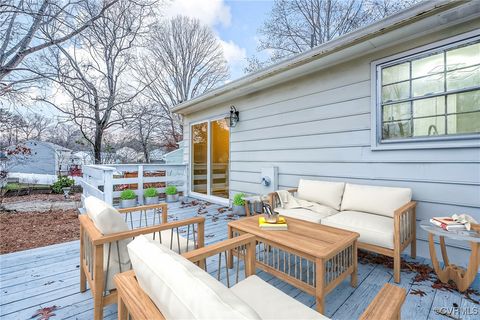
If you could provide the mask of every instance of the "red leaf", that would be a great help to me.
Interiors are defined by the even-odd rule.
[[[54,306],[47,307],[40,309],[37,310],[35,314],[30,318],[32,319],[34,318],[41,317],[37,320],[47,320],[56,315],[52,312],[59,309],[58,308],[56,305],[52,305]]]

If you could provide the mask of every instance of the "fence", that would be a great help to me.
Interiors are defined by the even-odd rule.
[[[137,194],[139,206],[144,203],[143,194],[144,188],[155,187],[161,196],[164,192],[166,185],[175,185],[179,192],[186,192],[186,172],[187,166],[184,164],[113,164],[111,165],[85,165],[83,168],[83,176],[81,183],[83,188],[82,201],[89,196],[94,196],[112,205],[120,195],[121,191],[128,188],[132,190]]]

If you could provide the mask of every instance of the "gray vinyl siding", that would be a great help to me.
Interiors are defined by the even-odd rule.
[[[50,147],[42,143],[27,142],[26,145],[31,151],[31,156],[29,156],[27,160],[14,167],[10,170],[11,172],[20,173],[37,174],[56,175],[56,155],[54,150]]]
[[[240,121],[236,127],[231,129],[230,180],[230,192],[256,193],[260,188],[260,171],[263,166],[278,166],[280,189],[296,187],[300,178],[319,180],[342,181],[360,184],[406,187],[413,188],[413,198],[418,202],[417,213],[418,221],[435,216],[463,213],[470,214],[480,221],[480,147],[460,148],[387,150],[372,150],[371,146],[372,94],[371,63],[376,60],[475,29],[480,28],[480,22],[476,21],[398,44],[305,76],[301,78],[232,101],[228,104],[213,106],[206,110],[187,115],[185,119],[185,145],[184,162],[190,162],[189,156],[190,123],[227,113],[230,105],[235,105],[240,112]],[[462,258],[466,264],[468,243],[448,241],[453,255]],[[418,227],[417,235],[420,256],[428,256],[427,235]]]

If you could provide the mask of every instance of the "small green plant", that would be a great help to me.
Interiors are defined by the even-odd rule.
[[[244,196],[245,198],[245,194],[243,193],[235,193],[233,199],[233,205],[238,206],[243,206],[245,202],[243,199]]]
[[[70,178],[67,176],[59,176],[57,181],[54,183],[53,183],[51,187],[54,193],[60,194],[64,193],[63,192],[62,188],[71,187],[74,185],[74,180]]]
[[[147,197],[154,197],[158,196],[158,193],[156,189],[154,188],[148,188],[144,190],[144,196]]]
[[[172,185],[165,187],[165,194],[168,195],[173,195],[177,194],[177,187]]]
[[[136,195],[134,191],[129,189],[126,189],[122,191],[120,195],[121,200],[131,200],[136,198]]]

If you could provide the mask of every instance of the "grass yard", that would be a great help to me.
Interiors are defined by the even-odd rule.
[[[5,190],[9,190],[14,191],[28,189],[41,189],[50,188],[50,185],[42,184],[33,184],[15,183],[7,183],[6,187],[5,185]]]

